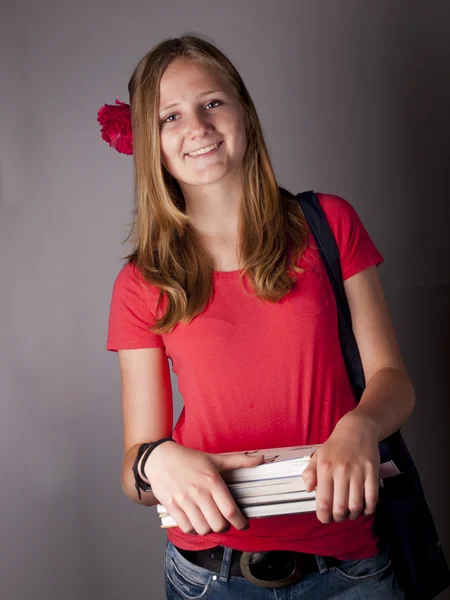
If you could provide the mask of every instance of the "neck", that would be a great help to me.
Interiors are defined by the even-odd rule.
[[[242,199],[242,186],[236,182],[232,185],[226,185],[223,180],[211,185],[197,186],[188,186],[180,184],[186,204],[186,212],[195,230],[202,236],[209,239],[233,239],[237,237],[240,206]]]

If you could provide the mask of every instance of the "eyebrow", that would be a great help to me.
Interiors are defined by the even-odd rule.
[[[220,93],[224,90],[212,90],[204,92],[203,92],[196,97],[200,98],[207,95],[212,94]],[[168,109],[179,105],[179,103],[173,103],[160,108],[160,112],[163,112]]]

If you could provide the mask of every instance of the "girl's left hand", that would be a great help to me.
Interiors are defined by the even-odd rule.
[[[347,516],[353,520],[362,514],[366,516],[373,514],[376,509],[378,498],[380,459],[378,445],[379,426],[374,421],[351,410],[337,424],[333,432],[326,442],[322,444],[312,456],[302,476],[308,492],[316,489],[316,509],[317,517],[323,524],[328,523],[333,519],[337,522],[343,521]]]

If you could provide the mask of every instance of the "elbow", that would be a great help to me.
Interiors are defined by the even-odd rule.
[[[131,490],[129,486],[126,481],[122,478],[121,484],[122,490],[125,496],[133,500],[137,499],[137,494],[135,489]]]
[[[149,507],[157,505],[158,501],[152,492],[147,492],[141,491],[141,499],[134,485],[130,487],[129,483],[122,479],[122,490],[126,497],[133,501],[137,504]]]
[[[413,387],[411,383],[412,393],[411,400],[409,406],[409,412],[408,419],[414,411],[416,406],[416,396],[414,387]]]
[[[131,482],[130,473],[125,473],[125,469],[123,469],[121,479],[121,484],[122,490],[125,496],[130,499],[137,503],[141,503],[140,502],[136,489],[134,485],[132,487]]]
[[[140,500],[137,492],[135,488],[130,488],[123,484],[122,485],[122,490],[125,496],[140,505],[145,504],[143,500],[144,500],[144,492],[141,492],[141,498]]]
[[[414,411],[416,404],[416,394],[415,389],[407,373],[403,371],[402,373],[406,380],[406,386],[407,390],[405,395],[407,399],[406,402],[406,419],[409,419]]]

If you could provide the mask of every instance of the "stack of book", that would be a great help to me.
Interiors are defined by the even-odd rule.
[[[250,518],[258,518],[271,516],[305,512],[312,512],[316,510],[315,490],[308,492],[301,476],[308,463],[313,452],[318,449],[319,445],[309,445],[255,450],[246,453],[252,455],[264,455],[264,462],[255,467],[233,469],[221,473],[231,495],[245,517]],[[177,525],[163,505],[158,504],[157,509],[162,528],[173,527]],[[383,478],[388,477],[401,473],[391,461],[380,466],[380,485]]]

